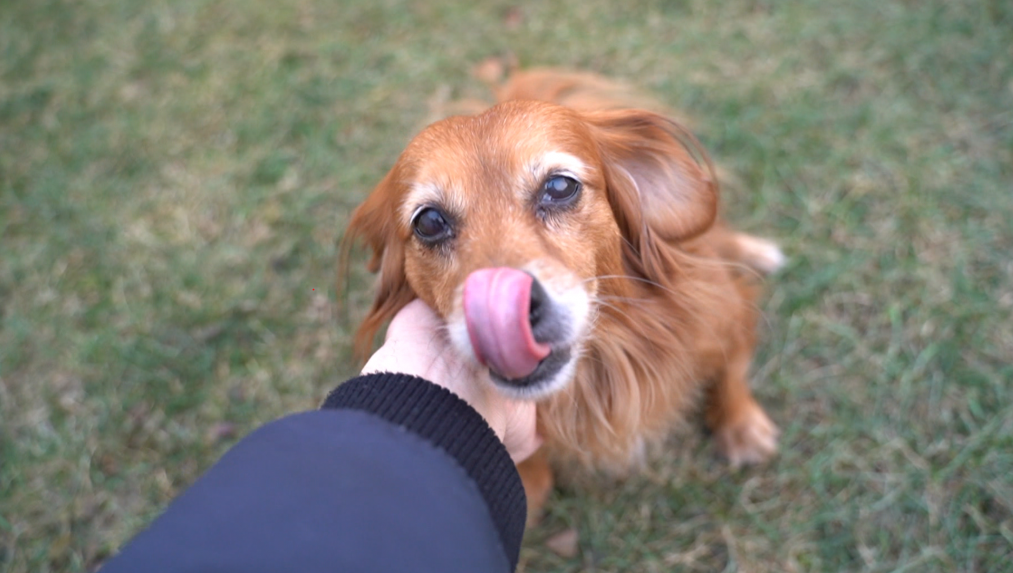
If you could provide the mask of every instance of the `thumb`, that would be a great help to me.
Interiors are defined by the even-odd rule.
[[[515,463],[520,463],[532,455],[541,446],[543,439],[537,434],[537,414],[536,407],[534,402],[511,401],[509,405],[503,439],[504,444]]]

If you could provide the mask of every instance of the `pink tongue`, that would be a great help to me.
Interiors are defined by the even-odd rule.
[[[533,278],[529,275],[516,269],[502,267],[477,270],[469,275],[464,286],[463,304],[465,319],[471,343],[479,361],[506,379],[517,379],[531,374],[537,366],[550,352],[550,346],[534,341],[529,320],[530,296]]]

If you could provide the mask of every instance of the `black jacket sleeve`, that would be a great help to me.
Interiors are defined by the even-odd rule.
[[[129,571],[159,572],[400,571],[468,572],[511,571],[516,567],[526,512],[523,487],[505,448],[479,414],[453,393],[421,379],[405,375],[377,374],[351,379],[329,395],[321,410],[288,416],[262,427],[242,440],[101,570],[106,573]]]

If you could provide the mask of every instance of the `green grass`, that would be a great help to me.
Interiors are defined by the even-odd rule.
[[[468,67],[485,57],[513,52],[524,65],[557,65],[601,72],[643,87],[695,119],[700,138],[741,183],[725,193],[727,214],[742,228],[780,240],[792,261],[769,285],[763,346],[755,364],[757,393],[784,430],[782,455],[768,466],[729,474],[701,435],[681,433],[639,475],[626,480],[581,479],[554,493],[544,525],[531,533],[522,556],[523,571],[1012,571],[1013,567],[1013,44],[1013,6],[1001,0],[851,1],[674,0],[526,3],[514,19],[511,2],[255,0],[130,1],[126,0],[42,0],[0,3],[0,573],[91,570],[152,518],[240,436],[267,420],[314,405],[349,373],[349,330],[370,296],[364,272],[353,275],[350,320],[334,312],[335,247],[347,217],[427,117],[431,100],[482,95]],[[581,533],[578,557],[562,559],[543,547],[545,537],[572,525]]]

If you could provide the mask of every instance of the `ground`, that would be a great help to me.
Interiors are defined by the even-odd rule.
[[[781,456],[764,466],[731,473],[695,428],[678,434],[638,475],[622,480],[586,477],[552,494],[545,523],[530,533],[522,554],[522,571],[1013,571],[1013,37],[1013,5],[1002,0],[725,0],[594,0],[547,2],[248,0],[21,0],[0,5],[0,573],[93,570],[240,437],[261,423],[314,405],[352,371],[349,334],[369,298],[370,281],[359,265],[340,296],[335,289],[336,248],[349,212],[381,177],[435,105],[485,94],[469,69],[484,58],[512,55],[523,65],[556,65],[603,73],[645,88],[690,117],[701,140],[734,180],[724,193],[726,213],[740,228],[779,240],[790,261],[768,284],[761,347],[752,376],[757,395],[783,430]],[[544,540],[571,527],[579,533],[576,556],[561,557]]]

